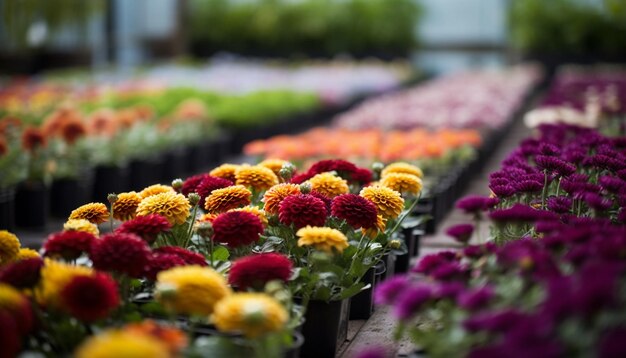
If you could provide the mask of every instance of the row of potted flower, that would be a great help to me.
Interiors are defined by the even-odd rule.
[[[0,322],[6,329],[1,337],[3,349],[9,356],[22,352],[38,352],[48,355],[74,354],[80,357],[115,357],[130,350],[144,357],[207,356],[220,352],[227,356],[253,355],[260,357],[297,356],[302,334],[304,338],[301,356],[333,356],[345,337],[351,297],[371,293],[375,282],[366,285],[363,278],[389,252],[404,248],[399,231],[416,218],[407,219],[418,200],[422,188],[420,168],[404,163],[395,163],[372,171],[341,160],[320,161],[304,173],[296,173],[293,164],[280,160],[269,160],[256,165],[223,164],[209,173],[173,181],[171,186],[159,184],[148,186],[141,191],[112,194],[107,197],[109,205],[99,202],[82,205],[71,212],[61,231],[52,234],[45,240],[41,253],[22,247],[17,237],[6,230],[0,232]]]

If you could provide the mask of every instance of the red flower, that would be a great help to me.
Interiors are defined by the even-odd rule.
[[[309,194],[323,201],[325,205],[328,214],[329,213],[331,212],[331,207],[332,199],[329,197],[314,190],[309,193]]]
[[[183,183],[181,190],[182,194],[186,196],[191,193],[197,192],[196,191],[198,186],[205,178],[209,176],[208,174],[199,174],[190,177],[186,179]]]
[[[369,183],[372,179],[372,172],[367,169],[357,167],[354,163],[339,159],[333,160],[321,160],[312,165],[307,172],[311,177],[317,174],[333,171],[337,172],[339,176],[350,182]]]
[[[377,209],[374,203],[358,195],[352,194],[344,194],[334,198],[332,202],[331,211],[333,216],[346,220],[346,222],[354,228],[363,228],[368,229],[376,226],[377,218]]]
[[[281,203],[279,207],[279,218],[280,222],[286,225],[294,224],[295,228],[298,229],[308,225],[315,226],[324,226],[327,216],[327,211],[326,206],[322,200],[310,194],[301,194],[286,197]]]
[[[174,246],[165,246],[155,249],[153,252],[157,254],[169,254],[177,256],[183,260],[186,265],[190,265],[207,266],[206,260],[202,255],[197,253],[180,247]]]
[[[71,315],[82,321],[90,322],[105,318],[119,305],[120,300],[116,283],[110,275],[101,272],[90,276],[78,275],[72,278],[68,284],[64,287],[60,294],[62,305]]]
[[[234,211],[221,214],[213,221],[214,236],[213,239],[214,241],[226,244],[230,247],[237,247],[247,245],[255,242],[259,239],[259,235],[263,232],[263,225],[260,219],[255,215],[251,213],[242,211]]]
[[[60,257],[66,260],[76,260],[83,252],[88,253],[92,243],[96,238],[95,236],[89,233],[80,231],[64,231],[50,235],[44,244],[45,256]]]
[[[213,190],[225,188],[233,185],[233,183],[229,180],[222,178],[209,175],[206,175],[203,179],[197,186],[195,191],[201,198],[199,203],[204,204],[206,198],[210,195]]]
[[[44,264],[43,260],[40,258],[31,258],[22,260],[6,265],[0,272],[0,281],[19,289],[32,288],[37,285],[40,279],[40,271]]]
[[[157,253],[153,254],[147,267],[145,275],[149,280],[155,281],[158,273],[165,270],[178,266],[183,266],[188,265],[182,258],[175,254],[161,253]]]
[[[286,256],[275,253],[262,253],[241,258],[234,261],[231,268],[228,279],[230,284],[242,290],[252,287],[256,289],[262,289],[267,282],[274,280],[280,280],[284,282],[290,278],[293,265],[291,261]]]
[[[306,172],[304,173],[298,174],[293,176],[290,181],[290,183],[295,184],[301,184],[306,181],[310,179],[315,175],[308,172]]]
[[[143,216],[138,216],[131,220],[125,222],[115,231],[119,233],[134,234],[140,237],[151,245],[155,241],[158,234],[170,230],[172,226],[166,218],[158,214],[150,214]]]
[[[115,233],[105,235],[94,241],[91,247],[90,257],[95,268],[99,270],[111,271],[115,271],[127,274],[132,277],[140,277],[142,276],[149,261],[150,251],[148,244],[139,237],[133,234],[119,233]]]
[[[30,303],[24,296],[21,296],[18,302],[12,302],[7,306],[0,305],[0,357],[16,357],[21,350],[23,338],[33,330],[34,324],[34,317]],[[7,289],[4,287],[0,287],[0,289]]]

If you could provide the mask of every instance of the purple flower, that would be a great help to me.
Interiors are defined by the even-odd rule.
[[[554,213],[543,210],[538,210],[526,205],[520,204],[516,204],[509,208],[494,211],[489,214],[491,219],[497,222],[530,222],[538,220],[554,220],[559,218]]]
[[[595,193],[585,193],[583,198],[586,204],[591,208],[598,211],[604,211],[610,208],[614,204],[611,200],[603,197]]]
[[[459,294],[465,290],[465,285],[462,283],[457,281],[455,282],[444,282],[439,284],[435,289],[434,293],[434,297],[438,299],[452,299],[456,300]]]
[[[394,315],[401,320],[406,320],[410,318],[420,310],[424,304],[430,301],[433,297],[433,291],[431,287],[426,285],[415,285],[403,291],[397,298],[394,310]]]
[[[621,208],[619,212],[617,217],[617,221],[622,223],[626,223],[626,208]]]
[[[508,243],[500,248],[497,253],[497,260],[498,264],[504,267],[518,268],[523,272],[527,272],[531,273],[538,279],[545,279],[559,274],[559,270],[549,252],[543,249],[536,240],[528,238],[515,240]]]
[[[470,239],[472,235],[474,230],[474,226],[470,224],[458,224],[447,229],[446,234],[452,237],[457,241],[463,243],[467,243]]]
[[[563,152],[562,157],[565,160],[572,163],[578,164],[586,158],[586,154],[584,150],[580,148],[573,148],[575,149],[570,149]]]
[[[621,178],[622,180],[626,180],[626,168],[622,169],[621,169],[616,172],[616,173],[620,179]]]
[[[483,312],[474,315],[463,322],[463,326],[466,330],[474,332],[477,331],[486,331],[495,333],[506,332],[515,325],[517,321],[524,317],[524,314],[513,309],[506,309],[506,310],[494,312]]]
[[[548,198],[547,203],[547,207],[549,210],[559,214],[567,213],[571,211],[572,205],[572,199],[568,197],[564,196],[560,196],[558,197],[552,197]]]
[[[612,171],[616,171],[620,170],[624,168],[624,166],[622,162],[609,156],[601,154],[597,154],[582,161],[584,166],[589,166]]]
[[[482,257],[487,254],[491,253],[492,251],[488,250],[490,249],[484,245],[469,245],[463,249],[463,256],[470,258],[476,259]]]
[[[565,352],[563,345],[559,342],[552,323],[539,315],[537,316],[524,316],[516,321],[516,323],[505,335],[501,346],[502,352],[504,357],[533,357],[552,358],[563,357]]]
[[[430,276],[437,280],[442,281],[446,281],[463,280],[467,278],[469,272],[467,267],[457,262],[450,262],[448,263],[444,263],[440,265],[430,273]]]
[[[455,262],[459,260],[457,253],[453,251],[443,251],[435,254],[424,256],[412,270],[412,272],[420,273],[428,275],[429,274],[438,267],[444,263]]]
[[[493,207],[499,203],[499,199],[473,195],[464,197],[456,202],[456,207],[462,210],[467,213],[474,213],[487,210]]]
[[[512,196],[516,192],[515,188],[511,185],[508,184],[504,185],[491,185],[490,183],[489,187],[496,196],[504,198]]]
[[[513,184],[513,186],[517,192],[528,193],[538,192],[542,191],[542,190],[544,186],[542,182],[534,180],[523,180]]]
[[[386,280],[377,286],[374,292],[374,299],[375,303],[380,305],[387,304],[393,304],[399,293],[406,289],[410,282],[407,276],[399,275]]]
[[[389,357],[385,348],[380,346],[376,346],[372,347],[369,347],[365,349],[364,349],[356,354],[355,358],[384,358]]]
[[[492,180],[491,178],[489,185],[492,186],[500,186],[509,185],[511,184],[511,180],[508,178],[493,178]]]
[[[469,291],[464,292],[459,295],[457,301],[459,306],[467,310],[473,311],[482,308],[488,304],[495,295],[493,288],[485,286],[480,288]]]
[[[556,145],[544,142],[539,145],[539,151],[542,155],[551,156],[558,156],[560,152],[559,148]]]
[[[535,223],[535,230],[540,233],[544,233],[544,234],[559,230],[562,226],[562,225],[559,221],[555,221],[550,220],[546,221],[539,221]],[[548,237],[544,237],[544,241]]]
[[[599,177],[598,182],[602,188],[612,193],[619,193],[626,184],[626,182],[625,182],[619,178],[614,177],[612,176],[607,175]]]
[[[564,165],[564,161],[556,157],[549,156],[543,155],[537,155],[534,159],[536,164],[540,169],[545,170],[549,172],[557,172],[560,167]]]
[[[601,338],[599,340],[598,357],[607,358],[619,358],[626,357],[626,327],[622,326],[619,326],[614,328],[610,329],[603,333]]]

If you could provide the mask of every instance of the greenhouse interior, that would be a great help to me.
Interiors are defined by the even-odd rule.
[[[429,358],[626,357],[626,0],[0,0],[0,358],[234,358]]]

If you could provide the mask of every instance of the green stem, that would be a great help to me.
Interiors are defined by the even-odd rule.
[[[544,169],[544,186],[542,192],[541,200],[542,205],[542,209],[544,209],[545,211],[546,205],[546,200],[547,188],[548,178],[548,174],[547,170]]]
[[[391,231],[388,231],[388,234],[395,232],[407,216],[409,216],[413,209],[416,205],[421,197],[421,192],[420,195],[414,201],[407,209],[404,214],[399,218]]]
[[[113,218],[114,213],[113,204],[111,204],[110,211],[110,216],[109,220],[110,224],[110,229],[112,233],[114,230],[114,216]]]
[[[195,224],[198,206],[198,204],[195,204],[192,212],[192,216],[190,224],[189,229],[186,236],[183,248],[187,248],[191,239],[193,233],[193,229]]]
[[[556,197],[558,197],[560,193],[560,186],[562,177],[559,177],[557,184],[556,191]]]
[[[209,253],[210,267],[213,268],[214,268],[214,259],[213,255],[214,247],[214,243],[212,239],[210,238],[208,239],[209,243],[208,245],[209,249]]]

